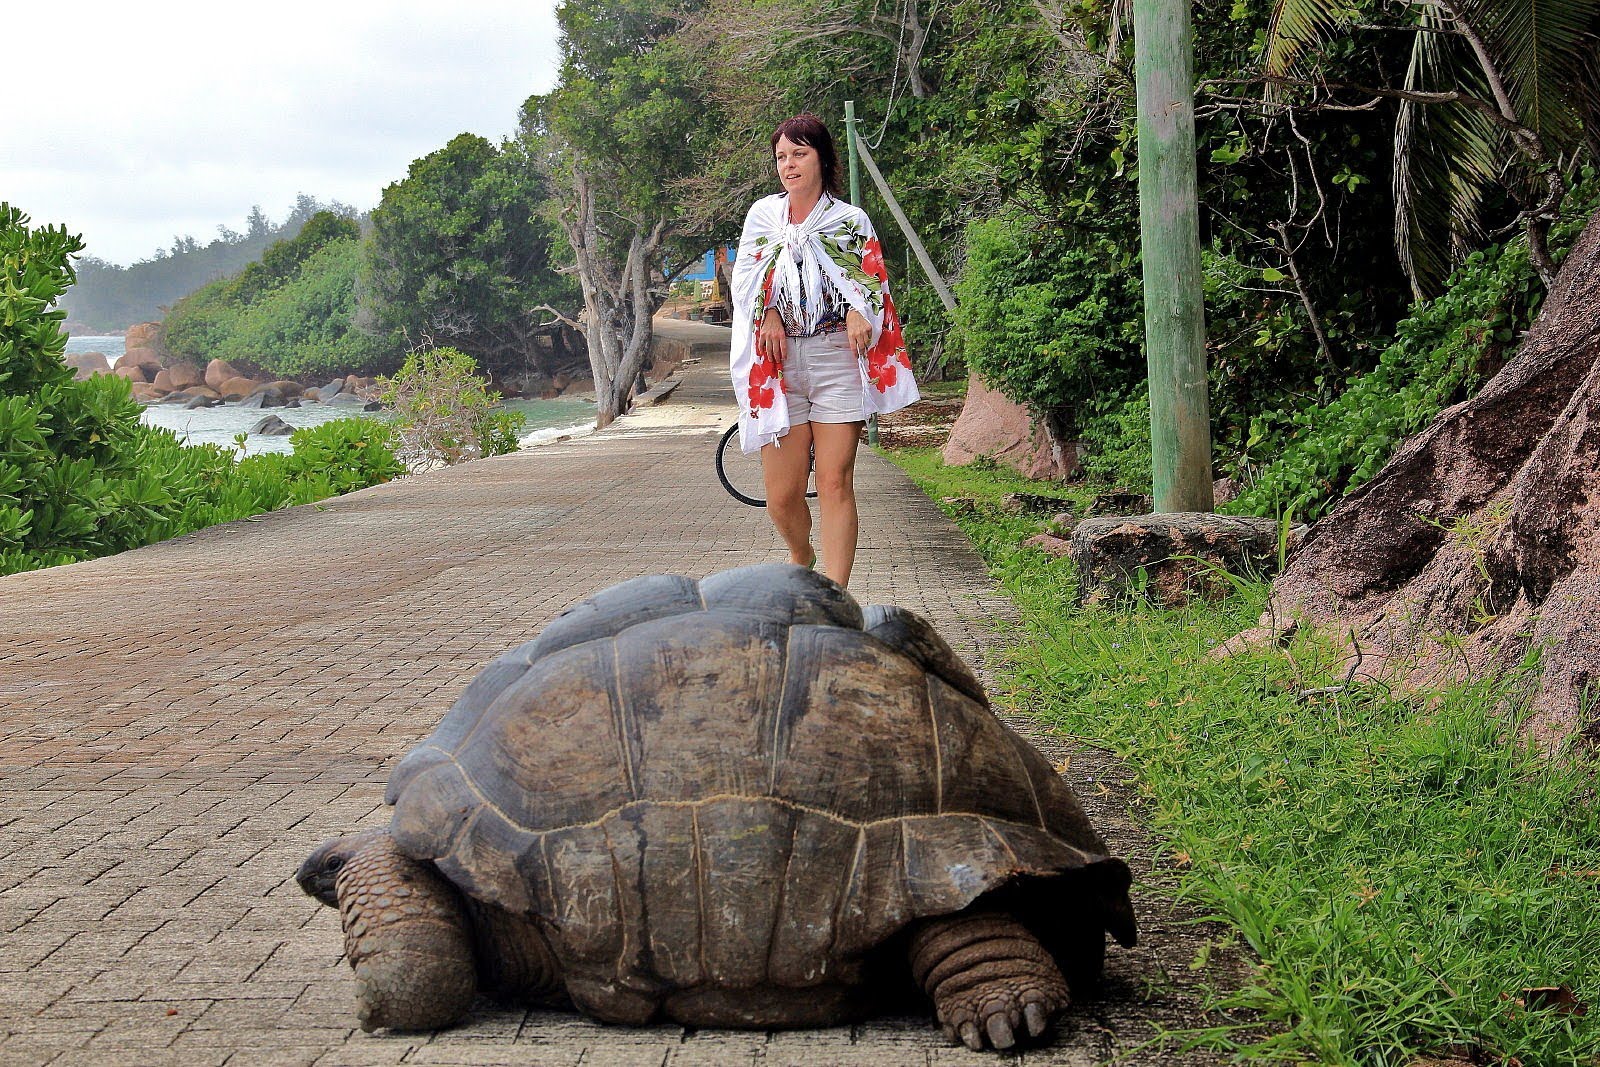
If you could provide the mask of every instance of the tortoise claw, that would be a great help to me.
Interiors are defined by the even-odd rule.
[[[1024,1008],[1024,1014],[1027,1026],[1027,1030],[1030,1036],[1037,1037],[1044,1033],[1049,1024],[1048,1014],[1043,1005],[1037,1001],[1029,1001]]]
[[[981,1051],[983,1047],[982,1037],[975,1023],[970,1021],[963,1023],[960,1028],[960,1039],[970,1049],[974,1051]]]
[[[996,1049],[1007,1049],[1015,1045],[1015,1038],[1012,1027],[1004,1015],[997,1013],[989,1016],[985,1028],[991,1045]]]

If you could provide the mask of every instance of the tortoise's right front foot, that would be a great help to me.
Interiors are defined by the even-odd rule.
[[[465,1017],[478,990],[469,923],[457,891],[431,867],[402,854],[387,833],[353,838],[356,846],[336,873],[335,890],[345,936],[346,953],[355,977],[358,1021],[365,1032],[379,1029],[422,1030],[446,1027]]]
[[[934,1000],[938,1019],[947,1037],[973,1050],[1010,1048],[1022,1037],[1040,1037],[1070,1002],[1067,982],[1048,951],[1028,929],[1009,915],[992,911],[929,919],[913,935],[909,949],[913,974],[919,986]]]

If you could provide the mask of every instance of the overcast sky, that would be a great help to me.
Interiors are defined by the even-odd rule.
[[[156,1],[137,4],[91,0],[73,5],[13,4],[6,14],[6,105],[0,109],[0,196],[31,215],[34,223],[64,223],[87,241],[86,254],[123,264],[146,258],[181,234],[208,243],[221,223],[239,231],[252,204],[280,221],[300,192],[366,209],[375,205],[384,185],[404,177],[408,164],[466,130],[496,141],[514,131],[518,108],[528,95],[553,88],[559,62],[553,0],[467,0],[462,4],[407,0],[283,0],[271,6]]]

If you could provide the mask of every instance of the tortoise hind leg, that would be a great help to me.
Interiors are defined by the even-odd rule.
[[[457,891],[431,867],[401,854],[390,835],[382,833],[355,853],[339,870],[335,884],[347,956],[356,976],[358,1021],[367,1033],[382,1027],[405,1030],[433,1029],[451,1025],[465,1016],[478,990],[469,923]]]
[[[996,1049],[1011,1048],[1019,1037],[1039,1037],[1071,1002],[1067,982],[1047,949],[1024,925],[1004,912],[975,912],[927,920],[913,934],[909,947],[912,972],[917,983],[934,1001],[938,1019],[948,1038],[980,1051],[986,1043]]]

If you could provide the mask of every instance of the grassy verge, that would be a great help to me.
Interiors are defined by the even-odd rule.
[[[1212,648],[1257,618],[1267,587],[1242,581],[1227,601],[1176,611],[1082,612],[1073,607],[1074,579],[1069,562],[1018,545],[1037,525],[998,506],[1003,493],[1018,490],[1085,497],[1093,491],[1041,485],[995,469],[945,469],[932,449],[889,454],[932,498],[967,497],[977,506],[950,510],[1020,609],[1024,630],[1008,657],[1001,698],[1061,731],[1117,752],[1135,777],[1137,821],[1160,841],[1180,890],[1232,925],[1261,958],[1252,983],[1227,1002],[1256,1009],[1282,1027],[1267,1040],[1222,1032],[1195,1033],[1191,1039],[1253,1059],[1379,1065],[1411,1065],[1419,1055],[1453,1054],[1471,1063],[1592,1066],[1600,1060],[1600,820],[1594,756],[1573,750],[1547,759],[1515,740],[1517,678],[1485,679],[1425,700],[1372,685],[1310,694],[1339,684],[1314,634],[1298,638],[1288,649],[1215,660]],[[1581,1016],[1526,990],[1563,985],[1592,1010]]]

